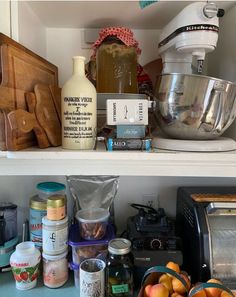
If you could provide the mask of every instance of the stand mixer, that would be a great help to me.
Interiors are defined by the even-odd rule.
[[[193,57],[196,57],[198,63],[197,72],[201,74],[206,53],[213,51],[217,45],[219,26],[219,16],[223,16],[223,10],[219,10],[214,3],[196,2],[198,3],[193,3],[184,8],[170,23],[165,26],[160,36],[159,53],[161,55],[163,64],[163,73],[177,73],[192,74],[192,65]]]
[[[160,41],[158,46],[163,65],[163,69],[162,74],[157,82],[155,97],[157,101],[157,110],[155,113],[161,128],[169,138],[161,137],[154,137],[153,142],[153,146],[158,148],[174,150],[193,151],[226,151],[236,149],[236,143],[231,139],[219,137],[230,125],[234,120],[236,112],[236,86],[230,82],[201,75],[206,54],[212,52],[216,47],[218,39],[219,25],[219,17],[224,16],[224,10],[217,8],[216,4],[205,2],[196,2],[187,6],[164,27],[160,36]]]

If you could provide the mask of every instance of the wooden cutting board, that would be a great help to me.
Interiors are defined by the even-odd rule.
[[[61,128],[60,121],[58,117],[57,113],[52,96],[51,91],[48,85],[40,84],[36,84],[34,88],[35,95],[36,99],[36,103],[35,112],[37,119],[39,123],[42,127],[46,133],[47,136],[52,146],[57,146],[61,145]]]
[[[3,111],[6,115],[14,102],[15,109],[20,109],[27,110],[27,106],[25,98],[25,92],[34,92],[34,86],[39,83],[51,85],[54,87],[58,87],[58,71],[57,67],[20,44],[0,32],[0,78],[2,78],[1,84],[0,86],[15,89],[14,93],[8,97],[7,110]],[[26,148],[32,146],[32,143],[36,144],[35,141],[35,137],[33,132],[25,133],[19,131],[17,132],[11,133],[8,123],[5,123],[5,133],[9,134],[4,136],[8,139],[8,143],[17,144],[9,147],[5,145],[7,150],[13,150],[13,148]],[[3,100],[1,96],[1,90],[0,93],[0,107]],[[17,139],[9,139],[14,136]],[[0,126],[0,130],[4,128]],[[4,134],[2,130],[0,134]],[[0,146],[3,148],[4,144]]]

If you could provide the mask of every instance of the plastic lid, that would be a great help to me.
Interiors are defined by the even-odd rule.
[[[16,251],[20,253],[21,254],[30,254],[35,252],[36,248],[35,249],[35,244],[33,242],[29,241],[27,241],[19,243],[16,247]]]
[[[37,184],[37,186],[36,186],[38,190],[45,192],[50,193],[61,191],[66,189],[66,186],[64,184],[55,182],[44,182]]]
[[[131,249],[131,242],[129,240],[122,238],[115,238],[110,241],[108,247],[108,251],[113,254],[119,255],[123,255],[129,253]]]
[[[68,217],[67,215],[64,219],[60,220],[54,221],[48,219],[47,216],[45,216],[42,218],[42,222],[44,225],[51,226],[59,226],[64,224],[68,222]]]
[[[54,261],[59,260],[66,257],[68,253],[67,249],[64,253],[57,255],[49,255],[45,253],[42,253],[43,258],[50,261]]]
[[[101,208],[98,208],[94,209],[87,209],[79,210],[76,214],[76,219],[83,223],[94,223],[103,221],[107,220],[110,214],[108,210],[106,209]]]
[[[80,237],[79,226],[78,224],[72,224],[69,231],[69,237],[68,244],[73,247],[80,247],[88,246],[101,245],[105,244],[108,245],[109,241],[115,237],[114,229],[112,225],[108,224],[105,235],[102,239],[98,240],[86,240]]]

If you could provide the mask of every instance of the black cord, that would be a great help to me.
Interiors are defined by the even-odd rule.
[[[135,203],[131,203],[133,204],[130,204],[130,206],[138,210],[142,209],[140,208],[144,209],[143,208],[147,209],[149,213],[157,213],[157,210],[152,207],[145,205]]]

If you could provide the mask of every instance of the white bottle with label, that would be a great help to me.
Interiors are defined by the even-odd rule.
[[[68,149],[89,150],[94,149],[96,141],[97,115],[97,95],[96,90],[92,83],[85,77],[85,57],[79,56],[75,56],[73,59],[73,76],[63,85],[61,99],[62,118],[62,146],[64,149]]]

